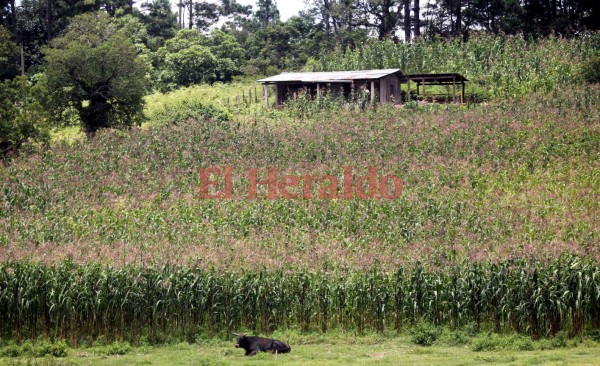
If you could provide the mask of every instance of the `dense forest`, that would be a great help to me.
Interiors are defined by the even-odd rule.
[[[40,120],[54,126],[81,122],[85,132],[92,134],[102,127],[125,127],[140,123],[143,97],[151,91],[168,91],[195,84],[231,81],[235,75],[271,75],[280,71],[302,69],[309,63],[313,65],[328,55],[350,52],[376,41],[410,44],[418,40],[451,39],[467,42],[474,34],[485,33],[504,35],[516,34],[528,39],[551,37],[579,37],[600,27],[600,3],[593,0],[442,0],[436,1],[410,0],[309,0],[299,15],[281,22],[276,0],[258,0],[255,7],[241,5],[234,0],[206,1],[181,0],[173,4],[167,0],[140,2],[129,0],[1,0],[0,8],[0,155],[12,154],[28,139],[47,140],[47,133]]]

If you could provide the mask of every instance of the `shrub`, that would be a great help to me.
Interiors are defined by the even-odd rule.
[[[472,349],[477,352],[485,351],[506,350],[514,350],[519,351],[534,350],[534,343],[530,338],[519,334],[514,334],[507,337],[502,337],[495,334],[489,334],[475,339],[472,343]]]
[[[56,357],[66,357],[67,355],[68,346],[65,341],[53,342],[42,341],[39,343],[33,344],[29,341],[24,341],[21,345],[11,344],[0,348],[0,356],[5,357],[20,357],[26,355],[31,355],[37,357],[51,356]]]
[[[67,352],[68,346],[64,340],[55,343],[43,342],[33,347],[32,352],[34,356],[39,357],[43,357],[49,355],[55,357],[67,357]]]
[[[441,329],[429,323],[425,322],[420,322],[412,331],[412,342],[419,345],[428,346],[432,345],[438,338],[441,333]]]
[[[195,119],[199,121],[206,120],[214,120],[218,122],[228,121],[232,118],[227,112],[220,110],[213,106],[204,104],[198,101],[191,101],[188,103],[184,103],[180,105],[165,105],[162,111],[156,113],[153,117],[153,122],[162,125],[174,123],[184,123],[190,119]]]
[[[15,344],[11,344],[4,347],[0,348],[0,356],[5,357],[20,357],[22,354],[22,348],[19,346]]]
[[[529,337],[518,334],[514,334],[504,339],[503,340],[502,345],[502,349],[514,350],[519,351],[528,351],[534,349],[534,345],[533,341]]]
[[[468,333],[463,330],[458,330],[454,331],[449,331],[444,333],[440,339],[444,343],[451,346],[460,346],[468,344],[471,342],[471,337]]]
[[[581,69],[581,73],[582,79],[588,83],[594,84],[595,83],[600,83],[600,56],[593,56],[586,62],[582,65]]]
[[[107,346],[106,349],[105,353],[108,355],[123,355],[129,352],[132,348],[129,342],[119,342],[117,341]]]
[[[472,349],[476,352],[487,351],[491,351],[499,349],[499,343],[497,337],[493,337],[492,335],[488,334],[487,335],[479,337],[473,340],[472,345]]]
[[[553,348],[562,348],[567,346],[568,334],[564,331],[560,331],[562,332],[557,333],[550,341]]]
[[[594,330],[589,332],[588,334],[591,339],[597,342],[600,342],[600,329],[596,329]]]

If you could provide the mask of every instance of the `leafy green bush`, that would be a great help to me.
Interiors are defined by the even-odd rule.
[[[534,344],[531,338],[520,334],[514,334],[504,339],[503,345],[503,349],[515,350],[520,351],[528,351],[534,349]]]
[[[519,334],[515,334],[508,336],[500,336],[496,334],[486,334],[473,340],[472,345],[472,349],[477,352],[484,351],[507,350],[525,351],[534,349],[534,344],[531,338]]]
[[[413,328],[411,332],[412,338],[412,342],[419,345],[427,346],[431,346],[437,340],[441,333],[441,329],[434,325],[424,321],[422,321]]]
[[[463,330],[458,330],[454,331],[449,331],[443,332],[439,340],[444,344],[452,346],[460,346],[465,345],[470,343],[472,338],[468,333]]]
[[[38,357],[42,357],[48,355],[55,357],[67,357],[68,344],[63,340],[53,343],[43,341],[38,344],[34,345],[32,350],[34,356]]]
[[[555,348],[562,348],[567,346],[568,336],[567,332],[563,331],[561,331],[551,338],[551,343],[554,349]]]
[[[600,329],[594,329],[588,333],[588,336],[593,340],[597,342],[600,342]]]
[[[484,351],[493,351],[499,349],[499,342],[497,337],[487,334],[488,335],[481,336],[477,338],[472,341],[472,347],[473,351],[479,352]]]
[[[2,83],[0,81],[0,157],[16,151],[24,144],[29,141],[41,141],[43,142],[48,140],[48,127],[46,123],[48,115],[40,101],[45,93],[43,85],[34,85],[24,77],[18,77],[12,80]]]
[[[131,351],[132,348],[129,342],[119,342],[117,341],[105,347],[105,353],[108,355],[123,355]]]
[[[600,83],[600,56],[593,56],[586,62],[582,65],[581,72],[582,79],[588,83]]]
[[[0,347],[0,356],[5,357],[19,357],[23,355],[23,352],[21,347],[15,344],[10,344],[3,347]]]
[[[0,348],[0,356],[5,357],[20,357],[25,355],[29,355],[37,357],[43,357],[48,355],[50,356],[63,358],[67,356],[68,346],[65,341],[51,342],[40,340],[39,342],[33,343],[29,341],[26,341],[19,345],[12,343]]]
[[[204,104],[199,101],[190,101],[190,102],[174,105],[165,105],[163,109],[154,114],[152,121],[153,124],[162,125],[184,123],[190,119],[194,119],[198,121],[213,120],[220,122],[231,120],[230,114],[211,105]]]

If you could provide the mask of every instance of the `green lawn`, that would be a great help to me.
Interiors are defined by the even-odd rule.
[[[233,348],[233,342],[218,342],[209,344],[191,345],[186,343],[161,347],[146,347],[134,348],[125,355],[103,355],[93,348],[71,349],[67,358],[0,358],[0,365],[201,365],[600,365],[600,345],[591,341],[573,342],[572,347],[546,350],[541,350],[538,343],[534,351],[515,351],[511,350],[488,352],[475,352],[468,346],[453,346],[435,345],[431,347],[425,347],[414,345],[406,338],[383,339],[326,338],[320,343],[298,345],[292,344],[292,353],[275,356],[265,353],[252,357],[245,357],[243,350]]]

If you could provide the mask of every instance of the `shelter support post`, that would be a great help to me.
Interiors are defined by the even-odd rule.
[[[453,93],[453,103],[456,103],[456,79],[454,76],[452,81]]]
[[[371,103],[374,103],[375,101],[375,82],[373,81],[371,81]]]
[[[263,85],[263,92],[265,100],[265,106],[268,110],[269,106],[269,102],[268,100],[269,96],[268,89],[268,85],[264,84],[266,85]]]
[[[465,83],[463,80],[461,83],[462,87],[461,94],[461,104],[465,103]]]

